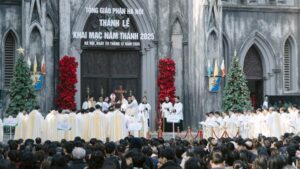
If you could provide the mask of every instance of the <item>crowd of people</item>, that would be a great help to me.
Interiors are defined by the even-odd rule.
[[[300,132],[300,113],[296,106],[292,106],[287,109],[283,108],[277,109],[272,107],[250,111],[243,111],[245,112],[237,111],[230,111],[227,113],[214,112],[210,112],[206,114],[206,120],[200,123],[203,127],[204,136],[205,138],[212,137],[218,138],[225,137],[234,137],[238,135],[242,136],[244,138],[256,138],[260,134],[269,137],[276,137],[278,138],[285,133],[296,133],[296,134]]]
[[[281,138],[260,136],[254,139],[244,139],[240,137],[230,138],[222,138],[218,139],[212,138],[191,141],[183,140],[179,138],[167,140],[160,138],[156,138],[148,139],[129,136],[114,142],[106,142],[96,139],[85,140],[79,137],[69,141],[65,140],[57,141],[42,140],[41,138],[31,139],[27,139],[9,140],[7,144],[0,144],[0,169],[295,169],[300,167],[300,153],[299,149],[300,137],[286,132]]]

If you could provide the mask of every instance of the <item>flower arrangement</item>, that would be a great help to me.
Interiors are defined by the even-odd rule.
[[[65,56],[60,60],[59,65],[59,82],[57,87],[58,95],[56,102],[58,108],[63,109],[70,109],[70,110],[76,107],[75,99],[75,95],[77,91],[74,85],[78,82],[77,77],[77,70],[78,64],[75,59],[74,57],[69,56]]]

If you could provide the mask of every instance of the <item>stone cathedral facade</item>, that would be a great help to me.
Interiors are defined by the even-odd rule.
[[[208,91],[207,62],[211,63],[225,61],[225,66],[228,71],[235,50],[245,73],[251,92],[260,105],[264,95],[280,96],[300,94],[299,87],[299,75],[300,3],[296,0],[0,0],[0,75],[1,109],[3,114],[8,104],[9,100],[7,96],[13,68],[17,55],[16,49],[22,46],[25,50],[26,59],[33,63],[36,56],[39,70],[44,55],[46,62],[46,73],[42,89],[35,92],[42,110],[46,113],[54,104],[58,79],[58,67],[59,59],[65,55],[74,56],[79,64],[77,75],[79,81],[76,86],[78,91],[75,97],[78,109],[87,96],[93,96],[97,99],[101,96],[108,96],[120,86],[137,97],[138,102],[145,94],[152,106],[151,129],[155,129],[155,122],[157,102],[157,88],[156,81],[158,72],[157,65],[160,58],[169,57],[174,59],[176,63],[176,94],[180,96],[184,105],[185,126],[199,128],[199,121],[203,120],[204,112],[222,110],[222,96],[226,77],[221,80],[219,91],[213,93]],[[109,35],[102,32],[116,32]]]

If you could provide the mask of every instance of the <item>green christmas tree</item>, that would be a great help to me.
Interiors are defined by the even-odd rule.
[[[36,98],[34,92],[33,82],[31,78],[31,73],[29,68],[25,61],[24,56],[24,49],[20,48],[21,49],[18,49],[19,54],[15,67],[14,66],[13,78],[10,85],[9,95],[10,97],[10,101],[9,106],[6,112],[6,115],[10,115],[14,116],[18,114],[18,112],[22,111],[23,110],[32,110],[36,105]]]
[[[228,79],[224,90],[224,109],[227,111],[234,111],[251,110],[252,108],[250,99],[250,95],[249,88],[248,88],[244,73],[240,66],[239,61],[235,54],[232,61],[231,68],[229,72]]]

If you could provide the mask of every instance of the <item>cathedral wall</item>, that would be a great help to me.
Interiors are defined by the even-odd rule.
[[[243,61],[246,54],[249,49],[250,45],[255,44],[259,46],[261,53],[264,66],[264,94],[273,95],[280,95],[284,94],[282,78],[283,50],[286,40],[290,37],[296,43],[293,47],[294,52],[292,57],[293,61],[297,62],[299,45],[298,46],[299,32],[298,26],[299,24],[298,18],[300,9],[292,7],[247,7],[243,8],[231,6],[223,6],[223,32],[226,36],[230,44],[232,44],[229,50],[231,57],[233,54],[234,50],[237,50],[237,54],[240,58],[241,64],[243,67]],[[298,86],[298,76],[294,73],[293,73],[292,78],[297,79],[292,82],[294,87],[290,93],[299,93]],[[298,72],[297,65],[293,65],[292,72],[294,72]]]

